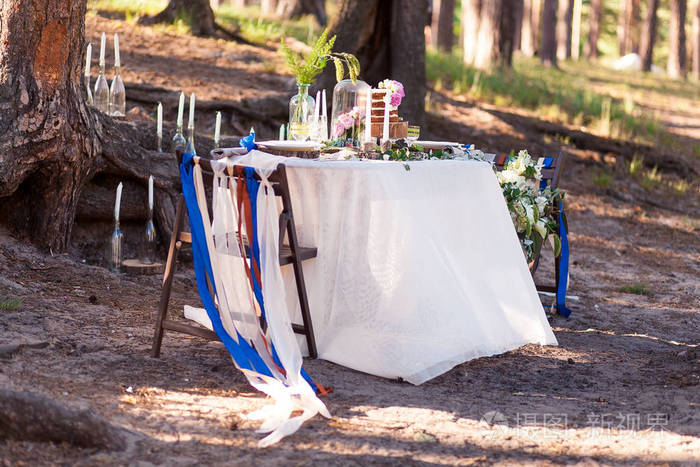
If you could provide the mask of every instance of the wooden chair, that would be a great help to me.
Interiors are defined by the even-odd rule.
[[[556,157],[554,157],[551,164],[541,170],[542,177],[542,181],[552,188],[558,188],[559,181],[563,160],[563,153],[560,152]],[[536,286],[538,291],[556,293],[559,280],[561,261],[561,255],[555,258],[555,280],[554,285],[547,285],[537,284]],[[502,170],[508,157],[507,155],[497,155],[494,159],[494,165],[498,170]],[[540,256],[540,252],[538,252],[530,268],[531,273],[534,278],[539,262]],[[557,216],[557,226],[559,226],[559,216]]]
[[[303,324],[292,324],[293,332],[304,335],[307,342],[309,354],[312,358],[317,358],[317,350],[315,341],[301,262],[316,257],[318,248],[299,247],[294,221],[288,183],[284,164],[279,164],[269,178],[277,197],[281,198],[282,208],[279,218],[279,265],[292,265],[296,283],[297,294],[299,299]],[[160,304],[156,321],[151,356],[159,358],[164,330],[180,332],[210,340],[219,340],[217,334],[211,330],[167,319],[168,307],[178,254],[183,243],[192,243],[191,233],[184,230],[186,208],[183,195],[181,193],[177,206],[173,231],[170,241],[161,292]],[[213,181],[213,173],[210,159],[198,158],[205,183]],[[289,240],[288,245],[282,245],[286,234]],[[182,160],[182,152],[178,152],[178,162]],[[246,244],[246,255],[249,255],[249,249]]]

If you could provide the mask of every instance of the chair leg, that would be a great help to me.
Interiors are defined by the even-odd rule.
[[[178,238],[183,227],[185,209],[184,198],[181,194],[177,206],[175,220],[169,246],[168,255],[165,268],[158,313],[156,321],[153,341],[151,355],[155,358],[159,358],[164,329],[163,324],[164,320],[166,319],[173,280],[176,266],[177,256],[181,247],[181,242]]]

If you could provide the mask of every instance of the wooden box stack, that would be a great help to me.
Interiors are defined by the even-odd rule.
[[[385,107],[384,97],[385,93],[383,90],[372,90],[371,123],[371,133],[372,137],[379,138],[383,137],[383,127]],[[390,139],[398,139],[407,137],[408,123],[399,117],[397,110],[391,110],[389,117],[389,135]]]

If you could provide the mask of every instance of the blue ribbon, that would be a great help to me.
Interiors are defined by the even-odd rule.
[[[250,135],[243,138],[241,138],[240,143],[239,141],[240,146],[245,148],[249,151],[251,151],[255,149],[257,149],[257,145],[255,142],[255,132],[251,130]]]
[[[561,248],[559,262],[559,273],[556,296],[556,307],[558,312],[563,316],[568,318],[572,312],[565,304],[568,280],[569,258],[569,245],[567,237],[567,224],[562,202],[560,198],[558,202],[559,213],[558,232],[561,242]]]

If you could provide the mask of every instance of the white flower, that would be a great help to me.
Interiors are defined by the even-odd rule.
[[[541,236],[543,238],[545,238],[547,234],[546,226],[544,222],[542,220],[538,220],[534,225],[534,227]]]
[[[511,169],[503,170],[497,174],[499,182],[502,184],[507,183],[514,183],[519,184],[525,181],[525,178],[521,176],[517,171],[509,170]]]
[[[535,202],[537,206],[540,213],[544,213],[547,205],[547,198],[544,196],[538,196],[535,198]]]

